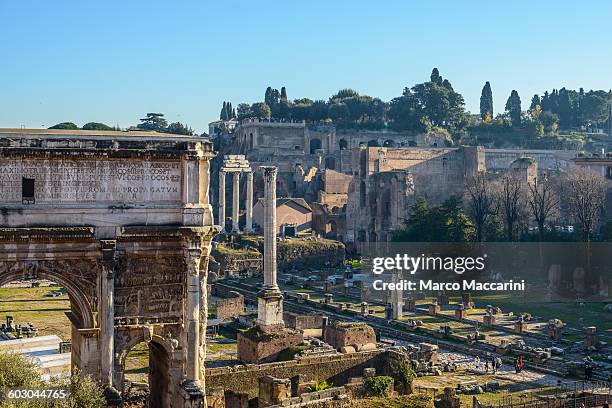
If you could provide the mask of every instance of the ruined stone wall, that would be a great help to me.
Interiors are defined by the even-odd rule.
[[[287,327],[299,330],[321,329],[323,325],[323,315],[311,314],[303,315],[305,314],[297,314],[289,312],[284,312],[284,320],[287,326]]]
[[[539,170],[548,170],[546,169],[560,170],[568,168],[571,164],[571,160],[575,157],[576,152],[571,150],[533,150],[511,149],[485,149],[486,167],[488,171],[497,172],[507,169],[513,161],[522,157],[526,157],[533,158],[537,163]]]
[[[370,344],[376,344],[376,336],[373,328],[364,323],[356,323],[338,323],[326,326],[324,330],[324,341],[339,350],[345,347],[354,347],[355,349],[359,349],[365,345]]]
[[[215,310],[216,318],[234,318],[239,316],[244,313],[245,302],[244,301],[244,296],[234,291],[230,291],[225,297],[217,300]]]
[[[222,387],[233,392],[249,393],[252,398],[258,394],[258,378],[269,375],[279,378],[290,378],[299,374],[303,375],[305,381],[312,381],[325,380],[335,385],[345,384],[350,377],[358,377],[362,375],[364,368],[376,368],[377,373],[384,373],[388,366],[389,354],[382,350],[323,356],[306,357],[302,359],[283,362],[244,366],[212,368],[206,370],[206,386],[211,388]]]

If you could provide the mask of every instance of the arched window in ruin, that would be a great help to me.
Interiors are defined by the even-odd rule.
[[[358,233],[358,238],[357,236],[358,242],[365,242],[366,240],[366,232],[364,230],[360,230]]]
[[[380,146],[377,140],[370,140],[369,142],[368,140],[367,146],[370,147],[380,147]]]
[[[394,140],[388,139],[384,141],[383,146],[384,147],[392,147],[390,148],[396,147],[396,142]]]
[[[608,179],[612,179],[612,166],[608,166],[606,170],[606,176]]]
[[[252,133],[250,133],[249,138],[249,149],[252,150],[254,146],[254,138]]]
[[[310,154],[315,154],[316,150],[318,150],[322,148],[322,144],[320,139],[316,138],[310,140],[309,149],[310,147]]]
[[[344,150],[348,148],[348,142],[344,139],[340,139],[339,144],[339,146],[340,150]]]

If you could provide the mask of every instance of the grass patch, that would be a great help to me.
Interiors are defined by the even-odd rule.
[[[0,321],[5,322],[7,315],[12,315],[15,319],[16,323],[23,324],[30,322],[38,329],[38,335],[56,335],[66,341],[70,340],[71,336],[71,324],[65,313],[70,311],[70,302],[67,293],[57,297],[51,297],[47,296],[50,292],[61,289],[59,286],[50,286],[48,287],[25,288],[7,287],[0,287]]]

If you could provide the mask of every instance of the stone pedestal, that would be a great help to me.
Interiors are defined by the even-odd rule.
[[[486,314],[483,319],[483,323],[486,325],[492,325],[496,324],[496,318],[494,315],[490,314]]]
[[[522,320],[519,320],[514,323],[514,332],[518,334],[522,334],[524,331],[526,327],[526,323]]]
[[[437,300],[437,303],[442,306],[445,306],[449,304],[449,296],[445,293],[439,293],[436,300]]]
[[[283,313],[283,297],[281,291],[269,290],[263,290],[258,295],[258,316],[256,322],[257,325],[261,327],[263,331],[272,331],[284,328]]]
[[[461,302],[463,305],[465,309],[469,309],[473,308],[474,304],[472,300],[471,293],[462,293],[461,298]]]
[[[467,309],[466,311],[462,304],[456,309],[455,310],[455,318],[461,320],[462,320],[466,319],[467,315]]]
[[[435,303],[428,306],[428,313],[431,315],[436,315],[440,313],[441,308],[439,304]]]

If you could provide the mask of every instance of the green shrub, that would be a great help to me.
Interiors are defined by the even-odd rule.
[[[332,388],[333,385],[329,383],[325,380],[320,380],[309,386],[308,389],[310,392],[314,392],[321,391],[331,388]]]
[[[384,397],[390,395],[394,381],[392,377],[388,376],[374,376],[366,379],[365,384],[367,391],[372,395],[378,397]]]

